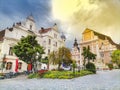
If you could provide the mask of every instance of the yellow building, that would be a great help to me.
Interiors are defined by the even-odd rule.
[[[97,32],[93,30],[86,28],[84,32],[82,34],[82,39],[79,46],[80,46],[80,53],[81,56],[80,57],[83,63],[83,56],[81,54],[82,54],[83,50],[83,47],[85,47],[89,46],[91,51],[92,52],[97,55],[96,58],[95,63],[98,68],[103,67],[103,65],[106,66],[104,65],[111,62],[111,55],[114,50],[119,49],[120,49],[120,45],[113,42],[111,38],[110,37],[103,34]]]

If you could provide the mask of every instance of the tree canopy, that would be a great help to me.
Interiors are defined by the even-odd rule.
[[[111,58],[112,56],[112,62],[117,64],[119,67],[120,69],[120,50],[116,50],[112,53]]]
[[[65,47],[62,47],[60,48],[56,51],[51,52],[49,56],[49,63],[53,63],[51,64],[56,65],[58,64],[58,69],[59,71],[60,67],[62,64],[63,63],[66,65],[70,65],[68,64],[72,63],[72,57],[71,53],[69,49]]]
[[[83,63],[85,67],[86,59],[88,60],[89,63],[91,59],[92,60],[94,61],[95,58],[96,60],[96,54],[95,54],[90,51],[90,47],[89,46],[87,47],[83,47],[83,53],[82,54],[84,58],[84,63]]]
[[[40,46],[40,43],[39,45],[36,39],[36,36],[27,35],[29,36],[25,37],[22,37],[20,41],[13,47],[13,51],[17,57],[20,57],[18,58],[26,62],[27,63],[32,63],[37,61],[35,60],[40,60],[42,56],[43,53],[44,55],[44,50],[42,46]]]

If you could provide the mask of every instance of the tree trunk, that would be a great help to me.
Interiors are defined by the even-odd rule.
[[[83,65],[85,67],[86,60],[84,58]]]
[[[60,70],[60,68],[61,64],[59,62],[58,66],[58,70]]]
[[[73,74],[75,77],[75,67],[73,67]]]

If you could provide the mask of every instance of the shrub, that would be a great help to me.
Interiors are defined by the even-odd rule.
[[[82,70],[79,72],[75,72],[75,73],[74,75],[72,71],[52,71],[44,72],[46,73],[42,74],[42,76],[38,73],[31,74],[27,77],[31,79],[32,78],[45,78],[58,79],[71,79],[76,77],[83,76],[90,74],[93,74],[93,72],[86,70]]]
[[[86,69],[94,73],[96,73],[96,68],[94,64],[90,62],[86,64]]]
[[[110,70],[113,69],[113,64],[111,63],[109,63],[108,66]]]
[[[57,78],[62,79],[72,79],[74,77],[72,76],[60,76]]]
[[[71,79],[75,77],[84,76],[90,74],[94,74],[90,71],[84,70],[79,71],[81,72],[75,72],[75,76],[72,71],[49,71],[43,75],[43,78],[47,78],[58,79]]]
[[[40,78],[40,75],[37,73],[33,73],[28,76],[29,79],[36,78]]]

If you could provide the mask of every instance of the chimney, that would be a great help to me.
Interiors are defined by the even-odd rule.
[[[41,30],[44,30],[43,26],[42,28],[41,26]]]

